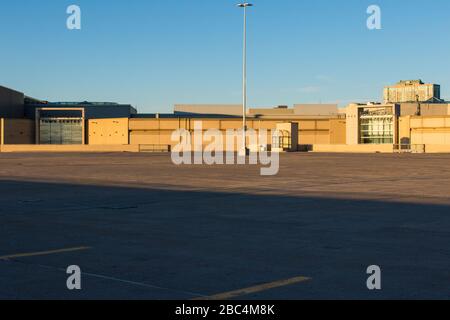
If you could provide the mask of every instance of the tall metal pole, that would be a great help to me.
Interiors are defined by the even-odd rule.
[[[245,156],[247,153],[247,144],[246,140],[247,124],[246,118],[247,108],[247,65],[246,67],[247,61],[247,30],[246,32],[247,21],[246,12],[247,8],[248,7],[244,6],[244,26],[243,49],[243,145],[244,149],[243,151]]]
[[[242,3],[237,6],[244,9],[244,28],[243,33],[244,31],[243,38],[243,103],[242,101],[243,109],[243,148],[242,153],[243,152],[245,156],[248,152],[246,137],[247,131],[247,73],[247,11],[247,7],[252,7],[253,5],[249,3]]]

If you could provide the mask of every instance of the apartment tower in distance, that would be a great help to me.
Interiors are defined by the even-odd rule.
[[[443,102],[440,97],[440,85],[434,84],[426,84],[419,80],[408,80],[404,81],[400,81],[395,86],[389,86],[385,87],[384,92],[384,104],[393,103],[423,102],[436,103]]]

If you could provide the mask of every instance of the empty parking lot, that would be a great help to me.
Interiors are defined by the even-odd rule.
[[[96,299],[193,299],[210,297],[228,299],[278,299],[353,298],[370,299],[393,298],[450,298],[450,155],[338,154],[282,154],[279,175],[262,178],[258,166],[174,166],[168,154],[124,154],[0,154],[0,298],[13,299]],[[82,291],[69,291],[66,286],[66,267],[77,264],[83,271]],[[378,264],[382,270],[382,291],[368,291],[366,268]]]

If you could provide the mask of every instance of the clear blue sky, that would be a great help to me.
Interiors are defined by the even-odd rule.
[[[174,0],[170,1],[124,0],[17,0],[0,2],[1,45],[0,50],[0,84],[20,90],[31,96],[54,101],[114,101],[133,104],[142,112],[171,112],[174,103],[241,103],[241,72],[242,12],[235,6],[236,0]],[[450,99],[450,0],[347,0],[343,1],[329,0],[302,1],[298,0],[255,0],[249,16],[249,105],[267,107],[282,104],[325,102],[339,102],[380,100],[383,86],[404,79],[419,79],[441,84],[443,97]],[[373,3],[381,6],[383,30],[370,32],[366,27],[366,8]],[[71,4],[78,4],[82,10],[82,31],[70,31],[66,29],[66,8]]]

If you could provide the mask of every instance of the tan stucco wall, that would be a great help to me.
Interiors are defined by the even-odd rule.
[[[399,117],[399,139],[398,144],[406,145],[411,144],[411,136],[410,121],[411,117],[410,116],[407,116],[403,117]]]
[[[242,128],[242,121],[239,119],[130,119],[129,123],[130,137],[130,144],[172,145],[173,146],[178,143],[171,141],[171,135],[174,130],[183,129],[193,131],[195,122],[202,121],[203,130],[216,129],[223,131],[230,129],[237,130]],[[339,143],[345,143],[345,120],[333,122],[328,119],[307,119],[291,121],[283,120],[260,119],[256,120],[248,120],[248,128],[257,130],[262,129],[275,130],[278,124],[292,122],[298,123],[299,131],[298,144],[303,145]],[[336,137],[330,138],[330,131],[336,132]]]
[[[426,145],[426,147],[425,149],[426,153],[450,153],[450,144],[445,144],[447,145]]]
[[[269,115],[274,115],[289,116],[294,115],[294,109],[290,109],[276,108],[272,109],[262,108],[256,108],[254,109],[249,109],[248,114],[251,115],[262,115],[266,116]]]
[[[125,145],[106,145],[101,146],[93,145],[2,145],[0,148],[1,152],[60,152],[72,152],[76,153],[81,152],[121,152],[139,152],[139,146]]]
[[[295,104],[294,107],[295,112],[293,112],[297,115],[320,116],[329,116],[336,115],[339,113],[338,106],[337,104]]]
[[[420,107],[421,116],[442,116],[449,115],[448,110],[450,105],[446,104],[421,104]]]
[[[88,121],[88,144],[93,145],[125,145],[129,144],[129,118],[119,118],[117,119],[97,119]]]
[[[358,110],[359,106],[354,104],[350,104],[346,109],[346,144],[349,145],[358,145],[359,143],[359,127]]]
[[[433,116],[431,117],[411,117],[410,121],[411,133],[411,144],[423,144],[427,145],[427,152],[429,145],[450,145],[450,116]]]
[[[31,144],[35,143],[35,126],[34,121],[27,119],[1,119],[1,143],[6,145],[11,144]]]
[[[378,153],[376,152],[383,153],[393,153],[393,145],[379,145],[361,144],[359,145],[314,145],[312,150],[313,152],[334,153]]]
[[[346,133],[347,135],[346,126],[346,120],[342,119],[334,119],[330,120],[330,134],[329,132],[330,140],[330,144],[346,144]]]

